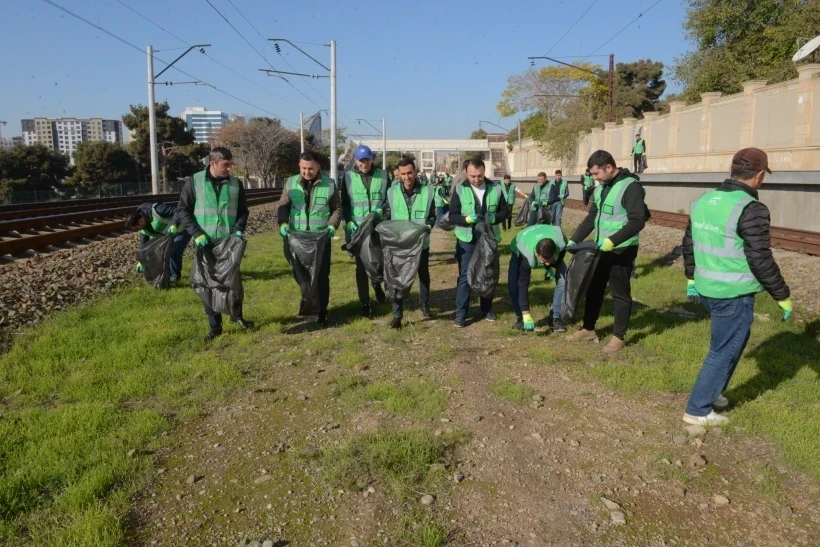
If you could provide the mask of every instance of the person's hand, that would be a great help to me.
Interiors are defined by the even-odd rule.
[[[490,224],[495,224],[496,216],[494,213],[490,213],[489,212],[488,217]]]
[[[358,228],[358,224],[353,221],[348,221],[345,226],[346,231],[352,235]]]
[[[196,238],[195,239],[195,245],[200,248],[205,247],[209,244],[208,236],[204,234],[202,234]]]
[[[533,202],[531,205],[531,211],[536,212],[538,208],[538,204],[537,202]]]
[[[783,311],[783,321],[787,320],[792,316],[793,307],[791,299],[787,297],[787,299],[777,302],[780,307]]]
[[[286,237],[289,230],[289,226],[285,224],[281,226],[279,232],[281,237]]]
[[[431,233],[432,229],[432,226],[431,225],[427,225],[426,228],[427,228],[427,232],[430,233]]]
[[[550,280],[555,279],[556,271],[555,273],[555,268],[551,267],[547,267],[545,273],[545,277],[544,275],[545,280]]]
[[[471,225],[476,223],[479,219],[475,214],[470,214],[472,215],[467,216],[465,220],[467,223]]]
[[[244,233],[241,231],[237,230],[235,233],[236,236],[241,239],[244,239]]]
[[[574,241],[570,240],[567,243],[566,247],[569,248],[569,247],[573,247],[577,245]]]
[[[332,226],[328,226],[326,230],[328,234],[331,239],[335,237],[335,228]]]
[[[377,220],[381,220],[383,215],[383,212],[381,208],[377,208],[373,210],[373,214],[374,216]]]
[[[687,285],[686,296],[687,294],[688,301],[693,303],[699,301],[699,295],[695,287],[695,280],[688,280]]]
[[[168,234],[172,236],[174,236],[178,233],[178,229],[176,225],[170,225],[168,229]]]
[[[144,271],[143,264],[142,266],[141,262],[138,262],[135,269],[137,273],[141,273]]]
[[[523,327],[525,331],[534,331],[535,327],[535,321],[531,314],[528,312],[523,314]]]
[[[605,238],[604,240],[598,243],[598,247],[601,251],[605,252],[609,252],[613,250],[615,246],[613,242],[608,238]]]

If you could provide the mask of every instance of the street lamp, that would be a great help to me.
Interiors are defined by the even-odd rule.
[[[387,162],[386,159],[387,150],[386,141],[386,119],[382,117],[382,125],[381,134],[383,142],[383,155],[382,168],[386,171]],[[356,119],[360,126],[363,121],[372,128],[377,131],[380,130],[367,120],[361,119]]]
[[[609,69],[608,73],[599,69],[591,70],[564,62],[551,57],[541,56],[527,57],[531,62],[531,66],[534,66],[534,59],[545,59],[562,65],[589,73],[594,75],[607,74],[608,78],[608,122],[614,122],[614,54],[609,54]]]
[[[509,133],[510,130],[502,127],[492,122],[486,121],[481,121],[480,119],[479,124],[480,129],[482,123],[487,123],[494,126],[499,128],[503,130],[508,133]]]

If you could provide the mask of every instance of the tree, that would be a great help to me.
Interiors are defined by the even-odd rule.
[[[119,183],[132,181],[136,178],[135,161],[123,147],[113,143],[102,141],[81,142],[74,153],[75,170],[69,182],[73,184],[94,184]]]
[[[387,152],[387,171],[392,174],[395,169],[398,168],[399,163],[402,158],[406,158],[414,160],[416,159],[414,153],[402,152]],[[373,160],[374,164],[380,167],[382,164],[382,152],[374,153],[374,158]]]
[[[0,150],[0,194],[6,195],[10,190],[24,191],[47,190],[60,185],[62,180],[71,175],[70,157],[58,151],[51,149],[40,143],[29,146],[15,146],[9,149]]]
[[[300,149],[299,137],[296,133],[283,127],[280,120],[268,118],[254,118],[247,124],[232,124],[219,132],[217,140],[229,147],[242,164],[248,175],[256,176],[266,188],[284,181],[286,176],[297,172]]]
[[[652,112],[657,111],[661,96],[666,88],[666,82],[662,79],[664,66],[662,62],[656,62],[646,59],[628,63],[618,63],[616,67],[616,76],[614,84],[614,112],[616,120],[626,117],[641,118],[644,112]],[[609,85],[602,81],[599,85]]]
[[[167,115],[170,108],[168,102],[156,103],[156,121],[158,145],[158,158],[161,180],[167,182],[169,164],[176,168],[178,177],[188,176],[203,169],[202,159],[208,155],[209,145],[195,143],[193,131],[189,131],[183,119]],[[143,105],[130,105],[130,112],[122,117],[123,124],[133,133],[127,150],[140,164],[145,169],[150,171],[150,134],[148,108]]]
[[[486,139],[488,134],[483,128],[479,127],[479,128],[471,133],[470,138],[471,139],[475,140],[479,140]]]
[[[683,27],[693,44],[695,49],[676,59],[672,77],[683,87],[682,99],[692,102],[700,101],[700,93],[718,91],[728,94],[742,92],[741,82],[752,79],[763,79],[773,83],[796,77],[796,69],[790,58],[795,54],[797,39],[814,37],[820,28],[820,0],[689,0],[689,6]]]

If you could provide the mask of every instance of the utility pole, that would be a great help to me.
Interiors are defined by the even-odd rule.
[[[613,123],[614,119],[614,54],[610,54],[609,59],[609,87],[608,96],[609,106],[608,121]]]
[[[300,112],[300,152],[304,154],[304,129],[303,114],[304,113]]]
[[[386,155],[387,157],[386,136],[386,119],[382,117],[382,121],[383,153],[383,160],[382,164],[383,166],[383,170],[386,171],[387,164]]]
[[[522,121],[518,120],[518,138],[519,152],[520,154],[522,150],[521,137],[521,122]]]
[[[152,188],[152,194],[156,195],[159,194],[159,174],[157,144],[156,118],[154,84],[153,57],[153,49],[151,45],[147,45],[148,94],[150,153]]]
[[[331,148],[330,166],[332,179],[336,180],[337,176],[337,120],[337,92],[336,85],[337,81],[336,60],[336,42],[332,40],[330,44],[331,65],[330,70],[330,118]]]

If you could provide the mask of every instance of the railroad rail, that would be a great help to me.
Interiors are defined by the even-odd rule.
[[[81,200],[74,202],[51,202],[51,207],[44,203],[26,204],[19,206],[0,206],[0,256],[21,254],[26,251],[40,249],[69,242],[73,242],[108,234],[115,234],[123,231],[123,219],[140,204],[146,202],[165,202],[178,200],[179,194],[164,194],[156,196],[143,196]],[[247,189],[248,206],[253,206],[278,200],[281,195],[282,188],[274,189]]]
[[[772,247],[805,254],[820,256],[820,233],[789,228],[771,227],[770,231]],[[687,214],[650,210],[652,217],[650,221],[652,224],[685,230],[688,224],[689,218]],[[588,209],[581,200],[567,199],[569,208],[584,210]]]

